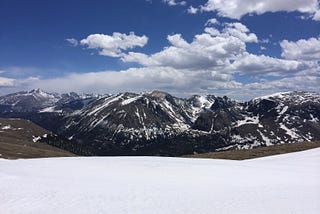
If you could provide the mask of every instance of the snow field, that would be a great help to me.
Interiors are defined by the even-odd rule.
[[[151,157],[95,157],[61,158],[6,160],[0,159],[0,214],[74,213],[85,214],[89,213],[132,214],[169,213],[181,214],[244,213],[273,213],[302,213],[315,214],[320,212],[320,148],[301,152],[243,161]]]

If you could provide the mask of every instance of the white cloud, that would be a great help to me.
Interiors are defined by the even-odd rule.
[[[275,12],[284,11],[289,12],[298,11],[302,13],[307,13],[313,15],[315,20],[319,20],[318,0],[280,0],[282,1],[276,0],[248,0],[244,2],[243,0],[208,0],[206,4],[200,7],[202,11],[216,11],[220,16],[238,19],[245,15],[254,13],[255,14],[262,14],[268,12]]]
[[[190,6],[187,10],[188,13],[191,14],[196,14],[199,10],[199,9],[192,6]]]
[[[320,9],[318,9],[314,15],[313,18],[313,20],[320,21]]]
[[[30,77],[22,79],[17,79],[4,77],[0,77],[0,86],[2,91],[4,87],[16,88],[14,87],[23,89],[25,87],[30,85],[31,84],[36,83],[34,82],[39,81],[39,78],[35,77]]]
[[[206,33],[200,34],[195,36],[192,42],[189,43],[182,38],[181,34],[170,35],[167,38],[171,46],[165,48],[161,51],[153,54],[149,56],[145,54],[132,52],[122,56],[122,60],[125,62],[136,62],[145,66],[159,66],[172,67],[178,69],[182,69],[186,68],[191,69],[216,69],[221,66],[226,66],[230,64],[230,60],[234,60],[245,52],[246,48],[246,42],[257,42],[258,40],[256,35],[250,32],[246,26],[240,23],[230,23],[225,25],[225,27],[221,32],[215,28],[209,27],[205,28]]]
[[[223,33],[229,35],[229,36],[233,36],[238,38],[245,42],[253,42],[257,43],[258,42],[258,38],[257,37],[254,33],[250,33],[249,29],[244,25],[238,22],[234,23],[229,23],[225,24],[228,26],[225,28],[224,27]]]
[[[279,59],[263,55],[257,55],[246,53],[240,57],[231,64],[229,68],[230,69],[236,72],[254,74],[260,74],[277,76],[280,75],[287,75],[288,73],[292,74],[296,72],[301,71],[309,67],[304,63],[292,60],[287,60]]]
[[[204,32],[195,36],[191,41],[187,41],[181,34],[167,35],[168,47],[164,47],[161,51],[149,55],[144,53],[133,52],[128,50],[137,47],[142,47],[149,41],[147,36],[137,36],[133,33],[129,34],[113,33],[112,35],[94,34],[80,41],[80,44],[92,49],[98,49],[101,55],[120,58],[124,62],[135,62],[140,64],[143,68],[133,68],[121,71],[108,71],[70,74],[52,79],[40,79],[36,77],[21,79],[0,78],[1,93],[8,88],[43,88],[49,91],[65,92],[70,91],[100,93],[114,93],[128,91],[138,92],[157,89],[167,91],[178,96],[197,93],[206,93],[221,94],[239,98],[248,98],[277,91],[290,90],[300,90],[319,91],[320,80],[319,49],[319,38],[313,38],[291,42],[285,40],[281,42],[283,59],[249,53],[246,47],[246,43],[263,43],[264,40],[258,40],[257,36],[244,25],[238,22],[222,24],[215,19],[209,19],[205,26]],[[237,75],[243,75],[249,78],[236,80]],[[32,71],[29,76],[35,75]]]
[[[14,79],[2,77],[0,77],[0,87],[4,87],[13,86],[14,84]]]
[[[205,25],[206,26],[219,25],[220,23],[216,18],[212,18],[208,20]]]
[[[320,77],[318,76],[295,76],[293,77],[288,77],[277,80],[272,81],[268,81],[258,82],[247,84],[244,88],[244,89],[255,90],[264,90],[275,91],[273,90],[280,91],[311,91],[320,92],[319,87],[318,87],[320,83]],[[304,84],[307,82],[309,84]]]
[[[241,87],[241,84],[233,80],[231,75],[225,74],[221,74],[215,71],[204,70],[196,72],[186,69],[175,69],[168,67],[148,67],[144,68],[133,68],[122,71],[113,71],[95,72],[80,74],[72,74],[64,77],[53,79],[36,81],[31,85],[36,88],[43,88],[49,91],[55,91],[60,90],[60,92],[70,91],[81,92],[106,93],[113,93],[129,91],[138,92],[157,89],[175,93],[175,94],[184,93],[200,93],[207,92],[211,90],[221,90],[232,89]],[[59,85],[59,89],[57,89],[57,85]]]
[[[185,69],[175,69],[168,67],[147,67],[143,68],[133,68],[122,71],[115,71],[93,72],[81,74],[76,73],[63,77],[54,79],[42,80],[34,79],[34,81],[29,83],[28,88],[42,88],[48,91],[56,91],[60,92],[73,91],[80,93],[84,92],[97,93],[116,93],[129,91],[132,92],[139,92],[155,90],[163,90],[178,96],[188,96],[192,94],[205,94],[209,93],[230,96],[234,98],[247,100],[254,97],[269,94],[274,92],[299,90],[320,92],[320,78],[319,73],[304,75],[299,73],[289,77],[280,77],[276,80],[259,80],[255,82],[247,83],[243,83],[239,82],[233,78],[232,74],[227,74],[220,71],[200,70],[196,71]],[[59,84],[59,88],[55,87]]]
[[[268,49],[264,46],[260,46],[260,50],[265,50]]]
[[[76,46],[78,46],[78,41],[76,39],[72,38],[69,38],[65,40],[67,41],[67,42],[71,44],[71,45],[75,47]]]
[[[211,35],[212,36],[216,36],[220,35],[220,31],[217,29],[213,27],[207,27],[204,29],[204,33],[205,32]]]
[[[170,6],[178,6],[178,5],[182,6],[186,5],[186,1],[182,1],[172,0],[162,0],[162,1]]]
[[[5,95],[7,94],[25,90],[30,90],[35,88],[35,83],[43,81],[36,77],[30,77],[22,79],[23,78],[18,79],[10,78],[0,77],[0,95]]]
[[[235,58],[239,54],[245,51],[245,44],[239,39],[235,37],[231,37],[227,38],[223,37],[213,37],[206,33],[195,36],[194,40],[190,43],[188,43],[179,35],[168,36],[168,40],[172,45],[159,52],[149,56],[135,53],[130,53],[121,59],[125,62],[137,62],[145,66],[166,66],[178,69],[188,68],[191,69],[207,69],[228,64],[229,60]]]
[[[92,49],[96,49],[100,50],[99,54],[101,55],[113,57],[120,57],[123,53],[123,51],[134,48],[135,47],[142,47],[146,45],[148,41],[148,37],[144,36],[146,35],[140,36],[136,36],[134,32],[132,32],[128,35],[119,33],[115,31],[112,35],[96,34],[89,35],[86,39],[82,39],[80,42],[81,45],[84,45],[88,47],[86,48]]]
[[[267,39],[263,39],[258,42],[265,44],[270,43],[270,39],[266,38]]]
[[[315,92],[320,93],[320,72],[319,66],[318,68],[299,72],[293,75],[289,75],[284,77],[277,77],[272,80],[268,79],[269,78],[261,79],[261,78],[257,80],[255,75],[253,76],[256,80],[250,83],[244,84],[239,88],[235,90],[229,90],[225,91],[225,95],[238,99],[247,100],[256,97],[271,94],[276,92],[295,91],[304,91]]]
[[[167,38],[167,39],[173,46],[181,48],[185,48],[188,47],[189,44],[183,39],[181,34],[176,34],[174,35],[169,35]]]
[[[5,85],[8,87],[2,88],[0,94],[6,92],[9,86],[12,93],[13,87],[15,91],[37,88],[42,88],[48,91],[63,92],[68,92],[73,91],[81,93],[114,93],[130,91],[135,92],[151,91],[156,89],[166,91],[177,96],[188,96],[192,94],[205,94],[209,93],[219,95],[227,95],[234,98],[247,100],[252,97],[264,95],[279,91],[303,90],[320,92],[320,83],[319,68],[300,72],[287,76],[279,76],[277,80],[259,80],[255,82],[247,83],[243,83],[239,82],[234,78],[232,73],[224,73],[223,70],[202,70],[176,69],[169,67],[145,67],[143,68],[133,68],[121,71],[109,71],[71,74],[59,78],[49,79],[28,78],[23,80],[13,80],[14,84]]]
[[[280,43],[281,49],[282,47],[282,52],[281,56],[287,59],[301,60],[312,61],[320,61],[320,38],[310,38],[306,40],[304,39],[299,40],[295,42],[284,40]]]

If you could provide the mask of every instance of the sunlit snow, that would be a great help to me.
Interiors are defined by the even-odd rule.
[[[98,213],[122,214],[126,213],[135,214],[155,214],[159,213],[180,214],[244,213],[249,214],[263,213],[274,214],[292,213],[315,214],[320,212],[320,148],[307,151],[244,161],[150,157],[96,157],[60,158],[21,160],[8,160],[0,159],[0,214],[38,214],[75,213],[79,214]]]

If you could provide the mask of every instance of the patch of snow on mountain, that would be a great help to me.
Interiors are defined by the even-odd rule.
[[[56,111],[55,106],[50,106],[52,107],[48,107],[40,110],[39,112],[41,113],[52,112],[50,113],[54,112],[58,113],[62,113],[62,110],[57,110]]]
[[[258,97],[253,100],[261,100],[265,99],[267,100],[275,97],[281,99],[285,97],[287,95],[293,92],[280,92],[276,93],[269,95]]]
[[[170,103],[166,100],[165,100],[162,102],[164,109],[168,110],[166,112],[169,114],[170,118],[176,121],[178,122],[176,123],[184,123],[184,120],[179,113],[176,113],[173,108],[171,103]]]
[[[208,95],[207,96],[199,95],[195,95],[194,98],[196,100],[194,104],[191,108],[192,108],[191,117],[192,118],[190,118],[192,122],[196,122],[195,121],[200,113],[205,109],[209,109],[214,103],[215,101],[216,100]]]
[[[238,149],[251,149],[261,145],[260,139],[259,141],[258,138],[250,134],[248,135],[243,137],[239,135],[232,135],[231,138],[233,143],[235,143],[235,144],[230,146],[224,147],[220,149],[216,150],[219,151],[221,151],[233,148]],[[250,142],[250,144],[247,143]]]
[[[316,123],[320,122],[319,121],[319,119],[315,117],[311,114],[310,115],[311,120],[309,121]]]
[[[32,139],[34,143],[38,142],[41,138],[40,136],[31,136],[34,138]]]
[[[94,109],[88,113],[89,117],[91,115],[93,115],[102,110],[112,103],[117,101],[124,95],[122,94],[118,95],[116,95],[109,97],[105,98],[105,102],[101,105]]]
[[[102,124],[105,120],[108,116],[109,118],[110,113],[106,114],[108,115],[105,115],[101,118],[95,118],[91,123],[89,126],[92,128],[96,127],[98,125]]]
[[[134,102],[142,97],[141,95],[127,99],[123,101],[122,101],[121,105],[124,105],[122,106],[127,105],[131,103]]]
[[[8,130],[12,129],[11,125],[6,125],[1,128],[3,130]]]
[[[297,139],[301,137],[291,129],[290,129],[284,125],[285,124],[280,123],[280,128],[286,131],[286,134],[290,136],[292,139]]]
[[[237,121],[236,126],[237,127],[247,124],[260,124],[259,117],[257,116],[250,117],[248,116],[244,116],[246,117],[242,120]]]
[[[58,101],[61,97],[57,95],[45,92],[39,89],[35,89],[37,90],[28,91],[30,92],[26,93],[26,96],[30,96],[30,95],[34,97],[34,98],[40,100],[38,99],[47,100],[48,105],[50,103],[54,103]]]
[[[206,97],[204,96],[200,96],[199,95],[198,100],[200,104],[200,107],[203,108],[209,108],[214,102],[214,100],[210,100]]]
[[[284,106],[283,108],[279,113],[279,115],[283,115],[288,109],[288,106]]]
[[[261,136],[263,140],[264,141],[266,146],[270,146],[273,145],[273,144],[270,139],[263,134],[260,130],[257,130]]]

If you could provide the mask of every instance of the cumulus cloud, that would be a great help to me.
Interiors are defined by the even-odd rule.
[[[245,42],[253,42],[257,43],[258,42],[258,38],[257,37],[254,33],[250,33],[249,29],[244,25],[238,22],[234,23],[229,23],[225,24],[228,26],[225,28],[224,27],[223,33],[229,36],[233,36],[238,38]]]
[[[190,6],[187,10],[188,13],[191,14],[196,14],[199,10],[199,9],[192,6]]]
[[[187,41],[181,34],[167,35],[168,45],[158,52],[150,54],[128,51],[136,47],[142,47],[149,41],[147,36],[137,36],[133,33],[128,34],[114,33],[112,35],[92,34],[78,43],[90,49],[98,49],[101,55],[118,58],[125,62],[136,62],[142,67],[118,71],[107,71],[84,73],[75,73],[51,79],[41,79],[34,77],[19,80],[6,78],[0,78],[1,93],[8,87],[23,88],[43,88],[49,91],[57,91],[58,84],[60,92],[70,91],[100,93],[114,93],[128,91],[139,92],[157,89],[167,91],[178,96],[199,93],[208,93],[228,95],[233,97],[245,99],[281,90],[300,90],[319,91],[320,79],[319,50],[319,38],[313,38],[292,42],[284,40],[280,43],[282,50],[282,59],[263,55],[256,55],[248,52],[246,47],[247,43],[264,43],[244,25],[238,22],[230,23],[220,23],[215,19],[210,19],[205,25],[204,32],[195,36],[191,41]],[[249,78],[236,79],[241,75]]]
[[[208,20],[205,25],[206,26],[219,25],[220,23],[216,18],[212,18]]]
[[[217,12],[219,16],[221,16],[230,18],[239,19],[243,16],[249,14],[262,14],[268,12],[274,12],[285,11],[289,12],[298,11],[298,12],[311,14],[315,20],[319,20],[319,11],[318,0],[280,0],[282,1],[276,0],[249,0],[244,3],[243,0],[230,0],[226,1],[218,0],[208,0],[206,4],[200,7],[200,11],[213,11]]]
[[[85,39],[80,40],[80,44],[85,46],[90,49],[96,49],[100,50],[99,54],[101,55],[113,57],[120,57],[123,53],[123,51],[137,47],[142,47],[146,45],[148,41],[148,37],[144,35],[142,36],[138,36],[133,32],[127,35],[128,34],[117,33],[119,32],[115,32],[111,35],[99,34],[94,34],[90,35]]]
[[[76,39],[72,38],[69,38],[65,40],[71,45],[75,47],[76,46],[78,46],[78,41]]]
[[[125,62],[136,62],[147,67],[170,67],[176,69],[187,69],[192,70],[196,73],[205,70],[213,70],[217,71],[221,74],[230,74],[238,73],[243,74],[271,76],[280,76],[293,75],[301,71],[313,68],[317,64],[303,62],[293,59],[280,59],[268,56],[251,54],[246,51],[246,43],[252,42],[257,43],[258,39],[256,35],[252,33],[246,26],[238,22],[234,23],[229,23],[222,25],[225,27],[219,30],[213,27],[206,27],[204,33],[195,36],[192,42],[188,42],[179,34],[169,35],[167,38],[170,45],[159,52],[149,55],[141,53],[131,52],[121,58]],[[207,23],[218,23],[213,18]]]
[[[219,30],[213,27],[207,27],[204,29],[204,33],[205,32],[211,35],[212,36],[217,36],[221,34]]]
[[[186,5],[186,1],[172,0],[162,0],[162,1],[170,6],[176,6],[181,5],[182,6]]]
[[[304,39],[299,40],[295,42],[284,40],[280,43],[281,49],[282,47],[282,52],[281,56],[287,59],[301,60],[312,61],[320,61],[320,38],[310,38],[306,40]]]
[[[246,49],[246,42],[257,42],[258,40],[256,35],[250,32],[246,26],[240,23],[230,23],[225,25],[225,27],[221,32],[215,28],[209,27],[205,28],[205,33],[200,34],[195,36],[192,42],[190,43],[183,39],[181,34],[169,35],[167,38],[170,44],[170,47],[165,47],[162,51],[149,55],[140,53],[130,52],[126,55],[121,56],[124,62],[136,62],[145,66],[166,66],[178,69],[182,69],[186,68],[191,69],[212,69],[221,66],[229,65],[230,60],[234,60],[240,55],[244,53]],[[213,20],[209,21],[213,23]]]
[[[240,39],[233,37],[228,38],[220,37],[212,37],[211,35],[204,33],[205,34],[196,35],[194,39],[191,43],[188,43],[179,35],[168,36],[168,40],[172,45],[157,53],[148,56],[144,54],[130,53],[121,59],[125,62],[137,62],[145,66],[166,66],[181,69],[185,68],[194,69],[207,69],[228,64],[229,60],[235,58],[237,54],[242,53],[245,49],[245,44]]]

